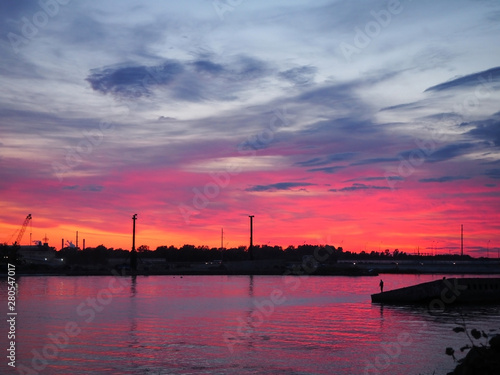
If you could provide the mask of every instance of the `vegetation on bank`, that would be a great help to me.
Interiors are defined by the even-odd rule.
[[[451,356],[457,364],[456,369],[446,375],[487,375],[500,374],[500,335],[496,334],[489,338],[494,330],[493,328],[489,334],[484,331],[480,331],[476,329],[468,329],[465,322],[452,330],[457,333],[465,333],[470,343],[468,343],[459,349],[461,353],[468,350],[467,354],[464,358],[457,359],[458,353],[453,347],[447,347],[445,351],[447,355]]]
[[[253,259],[258,260],[282,260],[290,262],[300,262],[307,256],[318,257],[326,260],[321,262],[331,264],[343,259],[356,260],[423,260],[427,259],[440,260],[471,260],[471,256],[447,255],[425,256],[407,254],[396,249],[392,252],[388,249],[379,252],[375,251],[357,253],[348,251],[344,251],[342,247],[338,247],[326,245],[315,245],[306,244],[297,246],[289,246],[283,249],[281,246],[253,245]],[[187,244],[179,248],[172,246],[160,246],[153,250],[143,244],[137,248],[139,259],[161,259],[167,262],[197,262],[234,261],[249,260],[249,252],[247,247],[243,246],[224,249],[190,245]],[[81,249],[74,247],[66,247],[58,251],[53,248],[48,248],[53,251],[56,258],[63,258],[66,265],[76,264],[81,265],[91,264],[96,265],[106,265],[109,259],[121,258],[125,261],[130,258],[130,250],[108,248],[103,245]],[[4,259],[16,259],[22,262],[22,256],[19,246],[9,246],[5,244],[0,244],[0,256]]]

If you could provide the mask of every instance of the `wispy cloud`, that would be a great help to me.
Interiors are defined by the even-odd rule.
[[[467,180],[471,178],[467,176],[441,176],[443,177],[433,178],[428,178],[420,179],[419,182],[427,183],[436,182],[438,183],[449,182],[460,180]]]
[[[266,185],[255,185],[246,189],[246,191],[253,192],[274,191],[291,190],[292,188],[312,186],[317,184],[310,183],[288,182],[279,182],[281,183],[277,183]]]
[[[344,161],[352,159],[355,154],[356,153],[348,152],[346,153],[341,153],[333,154],[323,157],[317,157],[301,162],[294,163],[298,166],[305,167],[309,167],[327,165],[331,163],[336,162]]]
[[[347,180],[347,182],[358,181],[388,181],[403,181],[404,179],[403,177],[399,176],[390,176],[384,177],[380,176],[378,177],[358,177],[353,179]]]
[[[331,166],[333,167],[328,167],[316,168],[308,169],[307,172],[321,172],[329,174],[333,174],[339,171],[340,170],[346,168],[342,166]]]
[[[354,166],[367,165],[371,164],[386,163],[390,163],[400,161],[400,159],[392,157],[379,157],[377,158],[373,158],[365,159],[355,162],[350,165]]]
[[[489,169],[484,172],[484,175],[489,177],[493,179],[500,179],[500,169],[496,168],[497,169]]]
[[[110,93],[118,97],[124,97],[132,99],[140,97],[144,95],[150,95],[154,86],[167,86],[173,82],[184,70],[184,66],[177,61],[169,61],[157,66],[136,66],[114,67],[108,67],[101,69],[93,69],[86,80],[90,83],[93,90],[106,94]]]
[[[486,120],[477,122],[475,128],[471,129],[467,134],[479,139],[489,142],[493,142],[496,147],[500,147],[500,121],[497,117],[490,119]]]
[[[353,186],[344,187],[339,189],[329,189],[330,192],[348,192],[362,190],[391,190],[391,188],[387,186],[383,186],[369,185],[359,183],[355,183],[351,185]]]
[[[432,150],[427,153],[419,149],[407,150],[400,153],[400,155],[403,159],[407,159],[411,158],[413,154],[417,155],[421,155],[424,160],[431,163],[443,162],[457,157],[469,154],[473,150],[476,145],[472,143],[463,143],[449,144],[445,146]]]
[[[297,85],[303,85],[313,83],[315,75],[317,71],[317,68],[312,66],[303,66],[294,68],[278,73],[280,77],[289,81]]]
[[[245,88],[245,84],[262,78],[274,72],[268,64],[256,58],[245,55],[239,55],[231,58],[228,62],[222,63],[213,61],[206,57],[192,60],[184,60],[172,59],[164,61],[160,64],[151,66],[126,64],[92,69],[86,80],[91,84],[92,89],[104,94],[110,94],[118,98],[133,99],[152,95],[156,89],[165,89],[177,100],[196,102],[204,100],[234,100],[237,93]]]
[[[458,78],[427,88],[424,92],[435,91],[441,91],[453,89],[458,88],[468,88],[477,86],[480,84],[500,82],[500,67],[496,67],[487,70],[471,74]]]

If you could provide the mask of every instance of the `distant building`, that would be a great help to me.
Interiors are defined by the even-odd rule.
[[[42,245],[24,246],[21,246],[18,252],[18,259],[25,264],[39,264],[50,265],[59,264],[63,263],[64,260],[56,258],[56,252],[54,248],[50,247],[46,244]]]

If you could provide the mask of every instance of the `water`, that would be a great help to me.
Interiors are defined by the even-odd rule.
[[[50,277],[19,277],[18,282],[17,309],[17,373],[8,367],[5,357],[0,364],[1,373],[50,374],[376,374],[444,374],[454,367],[453,360],[444,353],[447,346],[458,348],[468,343],[465,334],[451,332],[463,314],[469,327],[485,330],[500,329],[500,308],[496,306],[455,308],[444,311],[431,311],[426,307],[391,307],[370,303],[370,294],[378,291],[379,278],[355,277],[203,276],[96,277]],[[386,290],[440,278],[432,275],[383,275]],[[2,281],[1,306],[7,312],[6,284]],[[8,332],[3,318],[2,332]],[[1,341],[7,349],[6,338]]]

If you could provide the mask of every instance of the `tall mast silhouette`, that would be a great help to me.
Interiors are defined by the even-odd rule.
[[[250,221],[250,243],[249,252],[250,260],[254,260],[253,251],[253,221],[254,215],[249,215]]]
[[[135,272],[137,269],[137,256],[135,246],[135,236],[136,226],[137,214],[134,214],[132,218],[133,222],[133,231],[132,244],[132,248],[130,262],[130,267],[132,272]]]

